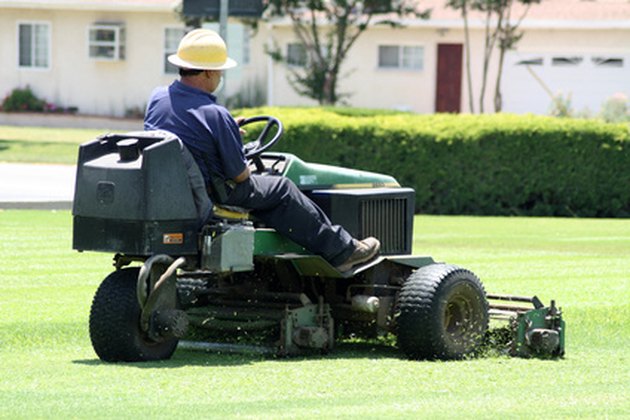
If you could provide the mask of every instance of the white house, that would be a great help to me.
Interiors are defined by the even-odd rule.
[[[15,88],[29,86],[36,96],[63,107],[76,106],[82,114],[121,116],[142,111],[154,86],[169,84],[177,75],[177,70],[166,61],[166,56],[176,51],[179,40],[185,32],[185,27],[176,11],[180,1],[164,0],[0,0],[0,59],[3,64],[0,68],[0,100]],[[246,85],[250,73],[256,76],[256,67],[265,67],[263,54],[250,58],[248,32],[242,25],[231,25],[230,32],[233,47],[230,52],[241,65],[231,77]],[[236,84],[228,82],[228,94],[240,87]]]
[[[623,0],[542,0],[541,4],[531,6],[521,26],[525,33],[515,50],[506,55],[501,87],[504,105],[503,110],[508,112],[545,114],[549,111],[551,96],[560,94],[571,97],[573,107],[578,111],[587,108],[596,113],[602,102],[617,92],[630,96],[630,3]],[[354,106],[405,109],[420,113],[430,113],[438,111],[470,112],[465,64],[463,21],[458,11],[444,8],[445,0],[419,0],[419,6],[433,9],[430,20],[405,20],[402,30],[376,25],[364,33],[353,47],[342,72],[350,75],[341,82],[340,91],[351,93],[349,103]],[[470,16],[472,86],[475,112],[479,112],[479,95],[483,67],[484,17],[478,13]],[[277,105],[310,104],[314,103],[297,96],[286,82],[287,73],[280,64],[271,67],[269,100]],[[296,39],[286,22],[270,24],[270,37],[288,53]],[[490,66],[484,110],[492,112],[497,69],[496,51]],[[522,14],[523,6],[516,4],[511,17],[516,18]]]
[[[179,40],[186,30],[177,12],[182,0],[0,0],[0,99],[17,87],[30,86],[37,96],[63,107],[75,106],[84,114],[121,116],[142,111],[154,86],[168,84],[177,76],[165,57],[175,51]],[[547,114],[553,94],[570,95],[575,109],[596,112],[604,100],[616,93],[630,94],[630,3],[624,0],[543,0],[541,4],[532,6],[521,26],[525,33],[516,50],[508,53],[503,74],[504,111]],[[430,113],[438,111],[470,112],[465,67],[463,23],[459,13],[444,7],[445,0],[418,0],[421,7],[433,8],[430,20],[407,19],[402,30],[374,24],[361,36],[351,51],[341,74],[349,75],[340,81],[340,91],[350,93],[348,104],[356,107],[404,109],[420,113]],[[287,71],[283,64],[273,62],[265,53],[265,46],[277,46],[290,56],[295,50],[295,36],[287,20],[261,22],[256,32],[232,20],[227,42],[231,54],[241,66],[227,73],[225,97],[241,97],[246,102],[258,93],[271,105],[311,105],[313,101],[298,96],[287,81]],[[475,112],[479,111],[478,99],[481,76],[484,24],[482,17],[474,14],[470,19],[472,80]],[[491,112],[497,64],[492,61],[484,109]],[[519,16],[520,7],[516,7],[513,16]]]

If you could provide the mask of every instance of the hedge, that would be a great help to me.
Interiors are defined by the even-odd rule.
[[[600,217],[630,217],[630,131],[626,124],[610,124],[595,120],[562,119],[542,116],[501,114],[491,115],[457,115],[445,114],[427,115],[328,108],[258,108],[237,111],[242,115],[268,114],[280,118],[285,126],[285,134],[274,150],[293,153],[308,161],[392,174],[403,185],[416,190],[416,211],[433,214],[513,215]]]

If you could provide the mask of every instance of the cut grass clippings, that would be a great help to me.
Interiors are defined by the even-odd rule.
[[[110,272],[112,255],[71,251],[71,215],[67,212],[27,211],[0,211],[0,253],[3,262],[0,278],[0,418],[428,418],[626,418],[630,415],[628,353],[630,342],[630,220],[444,217],[420,216],[415,218],[414,254],[425,254],[472,270],[483,280],[487,291],[540,296],[546,303],[554,297],[564,310],[567,326],[567,358],[556,361],[490,357],[451,362],[407,361],[393,347],[377,342],[343,342],[330,355],[277,359],[251,355],[231,355],[177,350],[170,361],[132,364],[106,364],[98,360],[90,345],[87,323],[91,299],[101,280]]]

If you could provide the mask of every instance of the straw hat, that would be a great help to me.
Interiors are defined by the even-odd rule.
[[[226,45],[221,36],[214,31],[206,29],[195,29],[184,36],[180,42],[177,53],[167,57],[168,61],[174,65],[181,68],[201,70],[223,70],[235,67],[237,65],[236,61],[228,57]]]

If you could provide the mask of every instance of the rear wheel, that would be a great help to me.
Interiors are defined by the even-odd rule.
[[[483,287],[480,281],[472,272],[455,266],[443,264],[433,264],[414,271],[408,278],[402,287],[398,301],[397,325],[398,329],[398,344],[408,357],[414,359],[458,359],[473,353],[481,344],[488,327],[488,305]]]
[[[100,359],[110,362],[126,362],[147,361],[167,359],[171,357],[177,345],[178,339],[169,339],[158,342],[150,339],[147,334],[140,327],[140,321],[141,309],[138,302],[137,293],[137,283],[139,268],[127,268],[113,272],[105,278],[96,293],[91,307],[89,327],[93,347]]]

